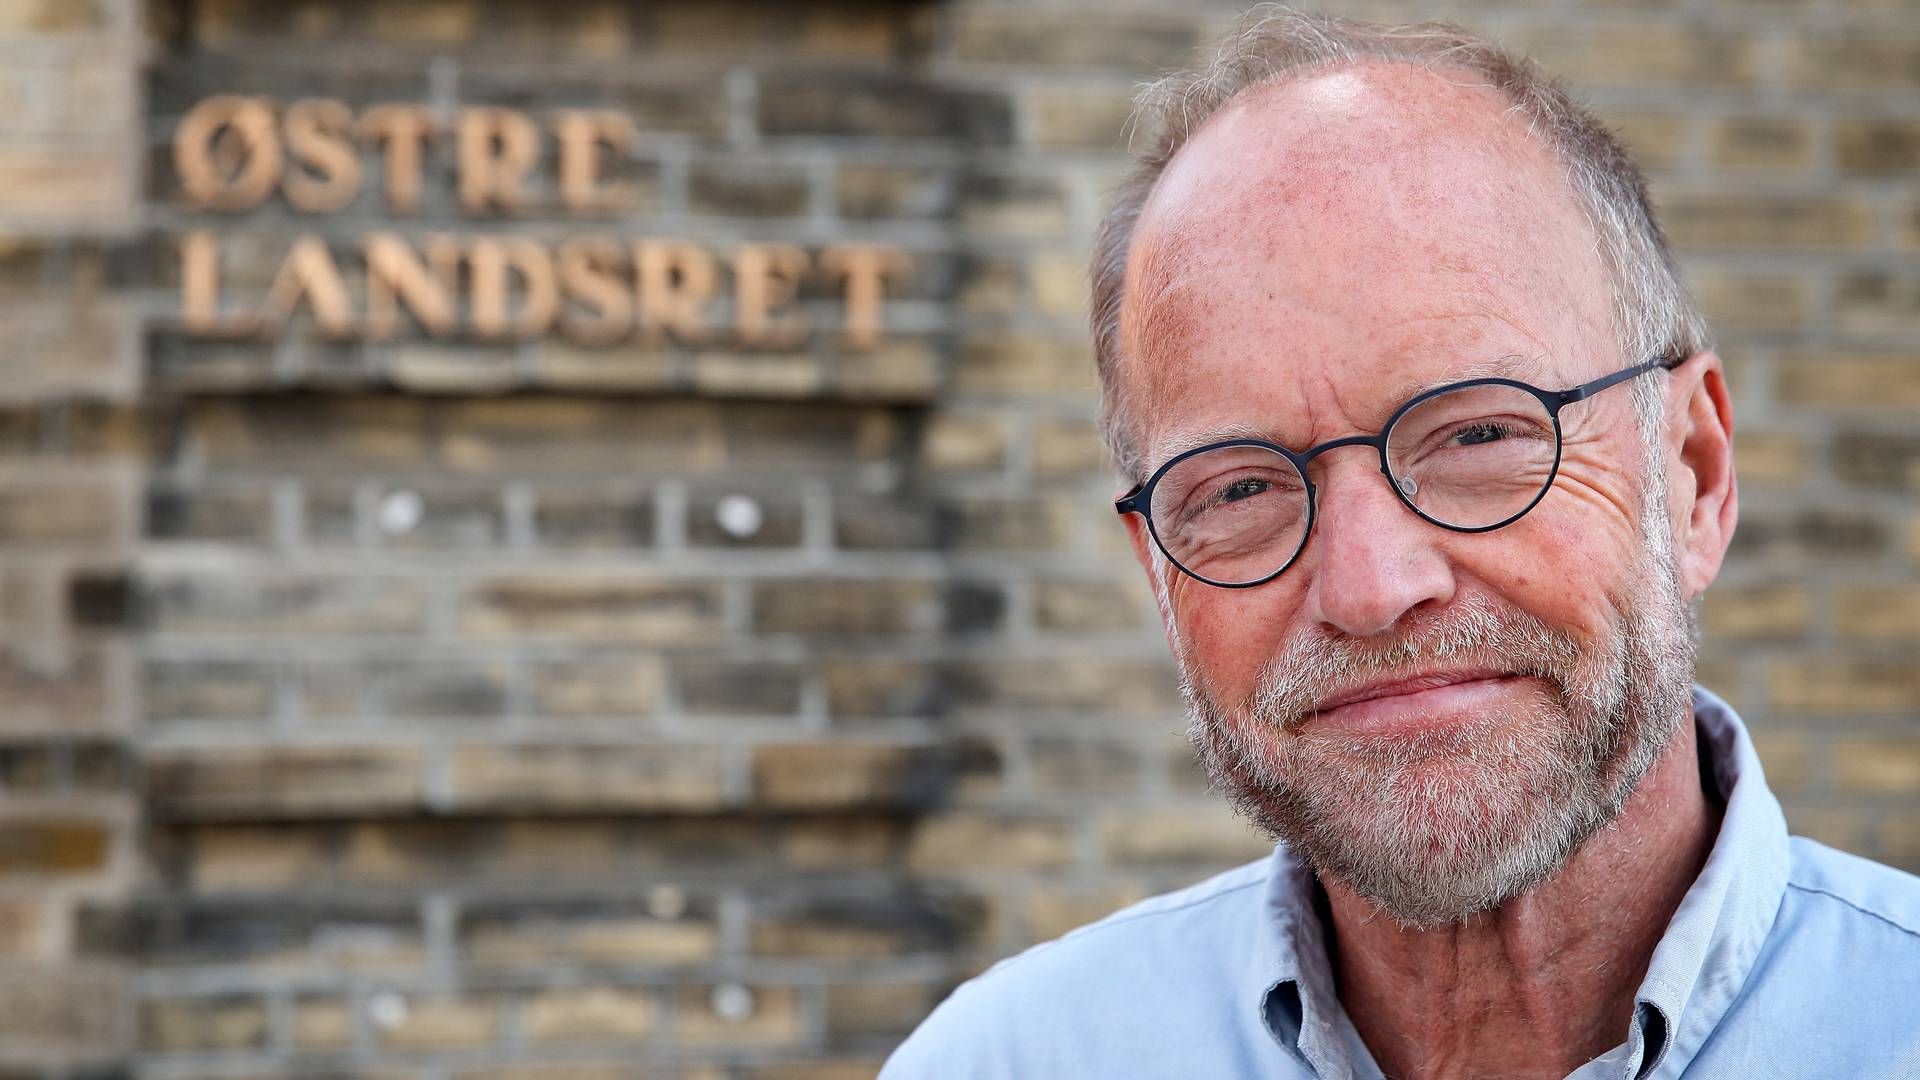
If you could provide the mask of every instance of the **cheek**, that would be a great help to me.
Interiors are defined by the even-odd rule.
[[[1200,688],[1225,706],[1233,706],[1250,695],[1259,667],[1274,655],[1286,640],[1299,606],[1298,592],[1274,582],[1248,590],[1219,589],[1186,579],[1191,588],[1176,587],[1169,592],[1172,606]]]
[[[1551,510],[1543,504],[1513,526],[1478,538],[1482,542],[1456,555],[1456,572],[1477,577],[1498,597],[1550,623],[1587,637],[1608,632],[1616,616],[1612,597],[1620,593],[1624,575],[1634,565],[1638,539],[1631,522],[1608,521],[1580,506]]]

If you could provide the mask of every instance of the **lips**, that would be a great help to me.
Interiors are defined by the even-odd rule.
[[[1371,737],[1410,737],[1424,731],[1472,720],[1483,722],[1508,714],[1517,703],[1515,695],[1529,679],[1496,669],[1452,669],[1371,681],[1327,698],[1316,711],[1303,717],[1304,729]]]
[[[1324,713],[1349,705],[1384,698],[1415,694],[1456,684],[1509,677],[1513,673],[1489,668],[1477,668],[1430,672],[1387,679],[1375,680],[1325,700],[1316,707],[1315,712]]]

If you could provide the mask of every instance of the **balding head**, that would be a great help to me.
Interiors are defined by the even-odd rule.
[[[1145,480],[1146,447],[1136,433],[1140,414],[1161,407],[1121,374],[1128,353],[1122,335],[1130,265],[1136,257],[1150,262],[1176,254],[1134,253],[1135,226],[1150,198],[1160,204],[1163,176],[1196,134],[1229,108],[1238,109],[1276,84],[1299,83],[1305,77],[1391,61],[1452,87],[1447,104],[1498,123],[1499,138],[1478,148],[1465,141],[1486,126],[1458,131],[1468,151],[1491,155],[1515,151],[1524,159],[1544,151],[1568,198],[1587,222],[1608,281],[1613,335],[1627,355],[1687,354],[1709,346],[1705,324],[1682,286],[1648,204],[1639,172],[1609,132],[1530,63],[1456,27],[1438,23],[1393,27],[1312,15],[1264,4],[1224,41],[1208,65],[1162,79],[1142,94],[1137,128],[1150,134],[1135,170],[1120,187],[1102,223],[1093,254],[1091,324],[1103,389],[1102,432],[1117,466],[1131,484]],[[1333,127],[1371,122],[1335,100],[1343,81],[1322,83],[1323,97],[1294,105],[1319,111],[1289,121],[1333,141]],[[1637,386],[1633,392],[1644,425],[1656,423],[1651,393]],[[1312,173],[1295,176],[1301,207],[1313,207]],[[1475,89],[1489,100],[1488,110],[1474,110],[1468,98]],[[1337,169],[1316,174],[1321,181],[1337,184],[1343,174]],[[1510,137],[1516,128],[1531,135],[1533,150]],[[1349,138],[1364,156],[1377,151],[1362,138]],[[1443,102],[1413,101],[1408,106],[1440,108]],[[1388,215],[1407,206],[1403,200],[1379,212]],[[1419,84],[1409,81],[1405,87],[1419,97]],[[1182,269],[1176,262],[1169,278],[1176,281]],[[1282,119],[1268,111],[1267,124]]]

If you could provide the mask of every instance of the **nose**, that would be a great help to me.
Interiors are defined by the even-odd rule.
[[[1378,456],[1349,451],[1321,459],[1325,475],[1317,481],[1315,533],[1298,569],[1310,577],[1305,599],[1306,616],[1356,637],[1371,637],[1390,631],[1403,616],[1427,603],[1442,608],[1453,598],[1455,578],[1438,529],[1414,515],[1398,500],[1378,466]]]

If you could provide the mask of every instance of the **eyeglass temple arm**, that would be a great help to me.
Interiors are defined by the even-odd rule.
[[[1629,380],[1657,368],[1671,370],[1686,360],[1685,356],[1657,356],[1642,363],[1563,392],[1558,396],[1562,404],[1568,404],[1582,400],[1610,387]]]
[[[1136,485],[1124,496],[1115,502],[1115,507],[1117,513],[1124,515],[1140,509],[1137,504],[1137,498],[1145,484]]]

